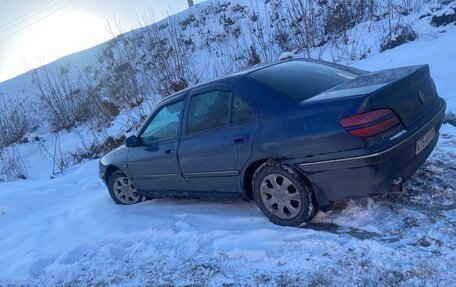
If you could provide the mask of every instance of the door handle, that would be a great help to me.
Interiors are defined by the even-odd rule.
[[[168,154],[170,154],[174,152],[174,147],[173,146],[169,146],[171,147],[168,147],[165,149],[165,153]]]
[[[232,142],[234,144],[238,144],[245,143],[247,140],[247,136],[245,135],[235,135],[237,136],[233,137]]]

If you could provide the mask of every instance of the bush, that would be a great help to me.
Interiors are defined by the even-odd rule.
[[[380,52],[393,48],[408,42],[414,41],[418,37],[416,33],[410,25],[406,25],[398,24],[392,29],[392,33],[390,33],[385,37],[382,39],[380,47]]]
[[[25,134],[29,129],[30,125],[29,112],[26,112],[24,108],[22,103],[14,100],[10,97],[0,91],[0,111],[1,109],[0,118],[0,148],[5,147],[9,145],[19,141]]]
[[[430,24],[436,27],[447,25],[451,23],[456,22],[456,2],[454,2],[452,6],[453,7],[447,7],[440,11],[439,11],[433,15]]]
[[[91,144],[89,148],[83,149],[78,149],[72,153],[72,158],[73,156],[75,163],[79,163],[87,159],[94,159],[99,158],[103,156],[114,149],[120,146],[124,143],[125,136],[121,136],[117,138],[111,136],[107,136],[101,143],[97,141]]]
[[[9,149],[5,148],[0,150],[0,181],[12,181],[20,179],[24,180],[28,178],[28,175],[22,159],[18,153],[13,149]]]
[[[134,60],[140,58],[137,53],[136,40],[130,41],[122,35],[112,39],[102,53],[99,60],[102,64],[101,71],[97,76],[99,77],[98,82],[105,97],[109,98],[111,103],[119,107],[130,109],[138,106],[142,104],[144,100],[143,95],[148,93],[149,90],[146,84],[141,81],[141,76],[138,70],[136,69]]]
[[[33,83],[37,88],[37,92],[44,110],[46,111],[45,115],[55,130],[67,129],[68,130],[87,120],[93,116],[91,101],[87,95],[83,90],[79,82],[75,82],[69,74],[69,70],[64,67],[49,67],[43,67],[33,73]]]
[[[339,2],[330,7],[328,11],[325,23],[325,33],[332,34],[336,35],[344,32],[353,27],[355,24],[349,9],[350,9],[349,5],[346,3]]]
[[[166,28],[160,29],[153,27],[145,33],[144,45],[139,48],[142,50],[142,62],[137,64],[141,66],[143,75],[149,80],[153,91],[163,97],[168,96],[192,85],[197,81],[197,75],[192,62],[192,53],[195,43],[182,35],[182,31],[176,19],[169,17],[166,21]]]

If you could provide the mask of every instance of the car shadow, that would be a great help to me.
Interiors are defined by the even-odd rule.
[[[321,232],[326,232],[338,235],[346,235],[361,240],[371,240],[387,242],[389,243],[398,241],[401,239],[398,237],[394,237],[388,236],[378,233],[355,228],[351,227],[340,226],[336,224],[332,223],[318,222],[308,222],[301,228],[309,229]]]

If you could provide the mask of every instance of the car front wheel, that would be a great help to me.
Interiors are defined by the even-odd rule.
[[[265,216],[272,222],[279,225],[290,226],[299,226],[313,218],[318,210],[317,210],[312,192],[301,175],[300,175],[292,169],[279,163],[266,163],[259,168],[255,174],[253,180],[254,192],[254,198],[258,206]]]
[[[120,204],[129,205],[138,203],[142,198],[132,184],[130,179],[126,176],[119,170],[112,174],[109,178],[108,183],[108,187],[110,195],[115,203]]]

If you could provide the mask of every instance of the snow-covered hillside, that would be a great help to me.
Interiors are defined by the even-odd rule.
[[[405,192],[377,198],[368,198],[341,203],[338,208],[327,213],[320,212],[314,220],[301,229],[276,226],[267,221],[253,203],[239,200],[180,200],[158,199],[131,206],[114,205],[98,175],[98,163],[88,151],[110,138],[112,147],[119,143],[122,136],[133,132],[143,114],[147,114],[160,97],[152,90],[143,103],[131,109],[122,108],[103,129],[94,121],[88,121],[70,129],[52,133],[50,123],[42,118],[35,118],[37,128],[25,136],[20,142],[1,151],[4,166],[7,159],[17,159],[15,171],[23,172],[27,180],[18,180],[13,173],[0,175],[3,179],[16,181],[0,183],[0,286],[141,286],[173,285],[220,286],[353,286],[453,286],[456,282],[456,171],[456,127],[448,123],[442,126],[439,143],[429,159],[407,184]],[[449,13],[453,3],[445,6],[428,5],[421,11],[412,11],[401,20],[411,24],[418,35],[418,39],[379,53],[380,26],[370,25],[368,21],[358,23],[347,32],[346,54],[329,45],[310,50],[327,60],[335,60],[368,70],[377,70],[424,63],[429,64],[440,96],[447,100],[449,119],[456,110],[456,48],[456,27],[454,23],[435,27],[429,24],[434,15]],[[224,29],[221,15],[233,17],[232,7],[242,4],[261,11],[262,1],[233,1],[227,10],[219,12],[218,17],[206,17],[206,26],[198,23],[205,14],[224,1],[209,1],[177,15],[180,20],[189,19],[185,33],[198,33],[203,26],[214,31]],[[201,40],[194,40],[198,74],[207,67],[207,63],[224,63],[223,72],[237,69],[249,59],[249,53],[233,65],[231,55],[215,55],[207,50],[230,42],[226,39],[219,39],[205,46]],[[30,73],[0,84],[0,90],[35,105],[33,77]],[[78,68],[96,61],[107,43],[82,53],[69,56],[53,65],[66,65],[71,75],[77,75]],[[358,58],[350,59],[349,49],[355,50]],[[282,51],[277,48],[276,54],[264,55],[276,59]],[[130,32],[132,39],[144,30]],[[82,162],[73,165],[79,156]]]

